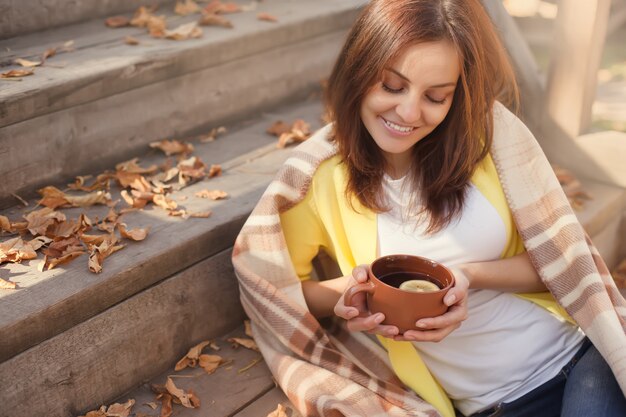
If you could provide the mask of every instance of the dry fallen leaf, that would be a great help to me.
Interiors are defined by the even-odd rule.
[[[287,417],[287,409],[284,405],[280,404],[278,404],[276,410],[273,411],[268,414],[267,417]]]
[[[267,133],[278,137],[284,133],[290,132],[292,127],[288,124],[280,120],[278,120],[273,123],[266,131]]]
[[[54,47],[46,50],[42,55],[42,64],[49,58],[55,56],[57,52],[57,48],[55,47]]]
[[[178,204],[173,200],[163,195],[157,194],[153,196],[153,200],[154,204],[166,210],[175,210],[178,206]]]
[[[29,243],[23,241],[21,237],[16,237],[0,243],[0,263],[7,262],[18,263],[24,260],[36,259],[37,255],[34,249],[30,245]]]
[[[39,204],[54,209],[61,206],[85,207],[98,204],[105,205],[112,199],[109,193],[102,191],[97,191],[84,195],[80,195],[76,196],[67,194],[52,186],[47,186],[37,192],[42,195],[42,199],[37,203]]]
[[[12,226],[10,221],[6,216],[0,215],[0,231],[5,231],[11,233],[13,230]]]
[[[210,178],[217,176],[219,176],[222,174],[222,170],[221,165],[216,164],[212,164],[210,168],[207,176]]]
[[[32,67],[36,67],[42,64],[42,62],[40,61],[32,61],[20,58],[14,60],[14,64],[15,63],[22,66],[22,67],[26,67],[30,68]]]
[[[194,148],[192,144],[188,143],[181,142],[177,140],[163,140],[159,141],[149,143],[149,147],[159,149],[165,153],[165,155],[169,156],[177,154],[187,154],[193,152]]]
[[[11,281],[3,280],[5,279],[0,278],[0,289],[16,289],[17,287],[16,283]]]
[[[102,270],[102,264],[104,260],[112,254],[124,248],[124,245],[116,245],[117,241],[117,237],[112,234],[106,237],[100,245],[94,245],[90,247],[91,251],[89,255],[89,270],[94,273],[100,273]]]
[[[180,401],[181,405],[187,408],[198,408],[200,405],[199,399],[190,391],[186,392],[182,389],[178,388],[170,377],[168,377],[166,382],[165,387],[169,394]]]
[[[205,189],[200,191],[199,191],[194,194],[196,197],[215,200],[225,199],[228,195],[229,194],[221,190],[211,190]]]
[[[28,223],[27,228],[33,236],[41,235],[45,235],[47,228],[55,223],[66,221],[66,216],[62,213],[46,207],[39,210],[33,211],[24,217]]]
[[[213,374],[220,364],[224,362],[223,358],[218,355],[203,354],[199,356],[199,366],[205,370],[207,374]]]
[[[203,32],[196,22],[192,22],[183,24],[172,30],[165,30],[165,38],[173,40],[186,40],[196,38],[200,38]]]
[[[117,223],[118,230],[120,231],[120,235],[125,238],[135,241],[140,241],[144,240],[147,236],[150,228],[142,228],[144,229],[139,228],[128,230],[125,223]]]
[[[203,11],[202,16],[198,22],[199,25],[206,26],[219,26],[227,28],[233,28],[232,22],[228,19],[220,15],[213,13],[208,13]]]
[[[263,21],[273,22],[277,22],[278,20],[276,17],[268,13],[262,12],[261,12],[257,14],[257,19]]]
[[[124,404],[115,403],[109,406],[106,412],[106,417],[127,417],[129,416],[133,406],[135,403],[135,399],[130,399]]]
[[[151,174],[157,171],[158,167],[153,164],[146,168],[144,168],[138,165],[139,158],[133,158],[133,159],[120,163],[116,164],[116,171],[122,171],[127,173],[142,174]]]
[[[189,349],[188,353],[182,358],[178,362],[175,367],[175,371],[179,371],[187,367],[195,367],[197,363],[199,357],[203,348],[211,343],[210,341],[204,341]]]
[[[0,73],[0,78],[7,78],[5,79],[14,78],[19,78],[27,76],[34,74],[34,70],[32,69],[18,69],[16,70],[12,70],[2,73]]]
[[[238,338],[234,337],[236,338],[230,338],[229,337],[228,342],[234,343],[234,347],[240,346],[239,345],[255,351],[259,352],[259,349],[254,340],[245,338]]]
[[[128,26],[130,25],[130,20],[127,16],[117,15],[119,16],[114,16],[110,17],[105,20],[105,25],[112,28],[116,28]]]
[[[137,39],[131,36],[128,36],[124,37],[124,43],[132,46],[139,45],[140,41]]]
[[[154,410],[159,406],[154,402],[149,402],[144,404],[145,405],[149,406],[149,407]]]
[[[238,4],[231,2],[222,3],[220,0],[213,0],[203,8],[204,12],[209,13],[225,13],[223,14],[232,13],[237,13],[242,11],[242,8]]]
[[[172,405],[172,399],[173,399],[172,395],[168,394],[169,393],[165,393],[156,398],[161,401],[162,406],[161,407],[161,412],[160,417],[169,417],[171,416],[173,412]]]
[[[182,1],[177,1],[174,11],[176,14],[184,16],[190,14],[192,14],[200,10],[200,8],[196,2],[192,0],[184,0]]]
[[[199,138],[200,142],[204,143],[213,141],[220,135],[224,134],[228,130],[223,126],[222,126],[215,128],[211,129],[211,130],[208,134],[202,135]]]

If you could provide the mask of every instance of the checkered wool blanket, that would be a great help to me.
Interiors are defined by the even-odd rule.
[[[272,373],[293,404],[304,416],[438,416],[438,411],[404,387],[394,374],[381,347],[365,334],[348,332],[342,326],[324,327],[308,312],[282,233],[279,215],[303,199],[316,169],[321,162],[336,154],[335,146],[327,139],[330,129],[328,125],[294,150],[264,194],[242,229],[234,247],[233,262],[239,282],[242,303],[253,324],[254,336]],[[496,102],[494,109],[494,141],[491,151],[505,194],[528,253],[549,290],[585,332],[612,368],[622,389],[626,394],[626,302],[617,289],[605,264],[577,220],[545,156],[529,130],[508,110]]]

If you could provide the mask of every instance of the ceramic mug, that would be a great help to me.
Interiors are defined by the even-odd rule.
[[[447,292],[454,284],[454,276],[450,270],[438,262],[422,257],[410,255],[388,255],[377,259],[368,266],[368,282],[354,285],[347,290],[344,296],[344,305],[352,305],[352,299],[358,293],[363,292],[367,293],[367,306],[371,314],[382,313],[386,316],[382,324],[397,326],[402,334],[407,330],[417,330],[416,323],[419,319],[438,316],[443,314],[448,310],[448,306],[444,304],[443,299]],[[438,289],[430,291],[418,292],[405,290],[398,288],[402,283],[409,280],[423,280],[435,283]]]

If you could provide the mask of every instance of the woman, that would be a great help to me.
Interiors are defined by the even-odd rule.
[[[626,416],[626,401],[611,369],[569,314],[578,321],[608,357],[625,348],[623,300],[577,222],[529,131],[496,100],[509,101],[517,95],[513,74],[488,17],[477,0],[390,0],[371,2],[354,25],[328,82],[328,104],[333,124],[296,151],[247,223],[235,247],[234,263],[242,285],[242,301],[253,321],[267,360],[289,396],[309,414],[325,414],[327,394],[304,395],[301,388],[312,383],[292,378],[276,352],[302,359],[360,384],[395,406],[412,411],[421,410],[392,388],[392,378],[371,379],[380,359],[370,346],[370,357],[352,351],[345,335],[330,341],[317,325],[291,305],[281,311],[300,320],[287,332],[278,315],[272,321],[269,304],[287,305],[281,294],[304,303],[316,318],[336,315],[347,320],[347,329],[378,334],[396,376],[443,416],[466,415],[557,416]],[[446,314],[415,323],[420,329],[399,335],[396,327],[383,325],[383,315],[358,316],[367,311],[362,298],[357,306],[344,306],[342,294],[349,285],[366,280],[365,266],[376,257],[393,253],[407,253],[429,257],[452,267],[457,281],[444,300],[451,307]],[[321,250],[336,260],[343,274],[311,280],[313,260]],[[584,276],[593,276],[601,301],[574,291]],[[348,415],[359,413],[342,405],[366,409],[347,397],[330,408]],[[626,371],[619,357],[611,357],[612,369],[626,387]],[[570,261],[568,242],[584,248],[584,260]],[[262,236],[279,235],[274,244],[252,244],[255,232]],[[263,336],[272,333],[293,353],[289,354]],[[597,311],[608,311],[609,318],[596,330]],[[286,246],[289,260],[271,253]],[[561,310],[547,288],[568,308],[568,312]],[[293,283],[293,271],[302,283]]]

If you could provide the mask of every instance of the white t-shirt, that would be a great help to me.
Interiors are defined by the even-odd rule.
[[[468,294],[468,317],[460,327],[438,343],[418,341],[414,343],[426,365],[448,394],[457,409],[467,416],[502,402],[509,402],[522,396],[555,376],[577,351],[585,336],[580,329],[564,321],[538,306],[513,294],[490,290],[470,290]],[[463,211],[459,217],[441,231],[431,235],[424,234],[426,225],[408,217],[408,193],[403,187],[404,179],[394,180],[385,176],[382,186],[393,208],[390,212],[378,214],[378,255],[397,254],[410,254],[426,257],[450,266],[462,263],[495,260],[499,258],[507,243],[505,224],[497,211],[475,186],[470,186]]]

